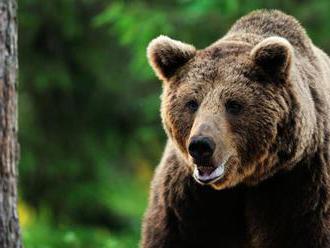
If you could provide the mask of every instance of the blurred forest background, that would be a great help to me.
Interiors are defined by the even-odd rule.
[[[21,153],[19,186],[20,190],[19,210],[25,248],[124,248],[137,247],[142,216],[147,203],[147,194],[152,172],[159,160],[166,139],[159,116],[159,96],[161,92],[161,84],[153,74],[146,60],[145,51],[148,41],[162,33],[193,44],[198,48],[203,48],[223,35],[236,19],[252,10],[263,8],[277,8],[297,17],[306,28],[315,43],[326,51],[330,53],[330,2],[326,0],[311,1],[307,0],[178,0],[174,1],[162,0],[121,1],[99,0],[21,0],[19,4],[19,89],[20,133]]]

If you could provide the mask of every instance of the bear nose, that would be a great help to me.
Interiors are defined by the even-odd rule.
[[[188,147],[189,153],[194,159],[196,163],[203,163],[203,164],[208,162],[212,156],[215,149],[215,143],[211,138],[203,136],[197,136],[199,137],[194,137],[192,138]]]

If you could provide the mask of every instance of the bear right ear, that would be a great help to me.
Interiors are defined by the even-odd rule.
[[[275,79],[285,79],[289,74],[292,62],[293,55],[294,53],[293,48],[289,41],[284,38],[280,37],[272,36],[274,37],[269,37],[263,40],[252,49],[251,54],[252,59],[254,63],[261,67],[266,73]]]
[[[175,72],[189,60],[195,56],[196,50],[194,46],[172,39],[166,36],[161,35],[150,42],[147,49],[147,56],[150,64],[156,74],[160,79],[165,81],[175,74]]]

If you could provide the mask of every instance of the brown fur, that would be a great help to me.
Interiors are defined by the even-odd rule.
[[[141,246],[145,248],[226,247],[265,248],[306,247],[321,248],[330,247],[329,175],[330,89],[330,58],[313,44],[301,26],[294,18],[279,11],[263,11],[253,12],[237,21],[225,36],[205,49],[197,51],[193,46],[162,36],[152,41],[148,48],[148,58],[157,75],[163,82],[162,106],[161,111],[164,126],[169,138],[162,160],[156,171],[152,184],[149,206],[144,219]],[[200,135],[211,137],[217,145],[209,165],[215,166],[227,159],[224,176],[218,181],[203,185],[192,177],[195,166],[187,148],[192,137]],[[238,102],[242,109],[238,114],[230,113],[227,106],[232,101]],[[197,112],[191,112],[187,107],[187,102],[195,100],[199,105]]]

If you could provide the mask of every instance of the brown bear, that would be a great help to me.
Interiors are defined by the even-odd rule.
[[[144,217],[141,246],[145,248],[207,248],[211,247],[256,248],[320,248],[330,247],[330,203],[329,199],[330,185],[330,60],[324,52],[314,45],[296,19],[277,10],[260,10],[243,17],[236,22],[225,36],[203,50],[197,50],[191,45],[162,36],[151,41],[147,50],[148,59],[156,74],[163,82],[161,114],[168,141],[163,157],[154,175],[148,209]]]

